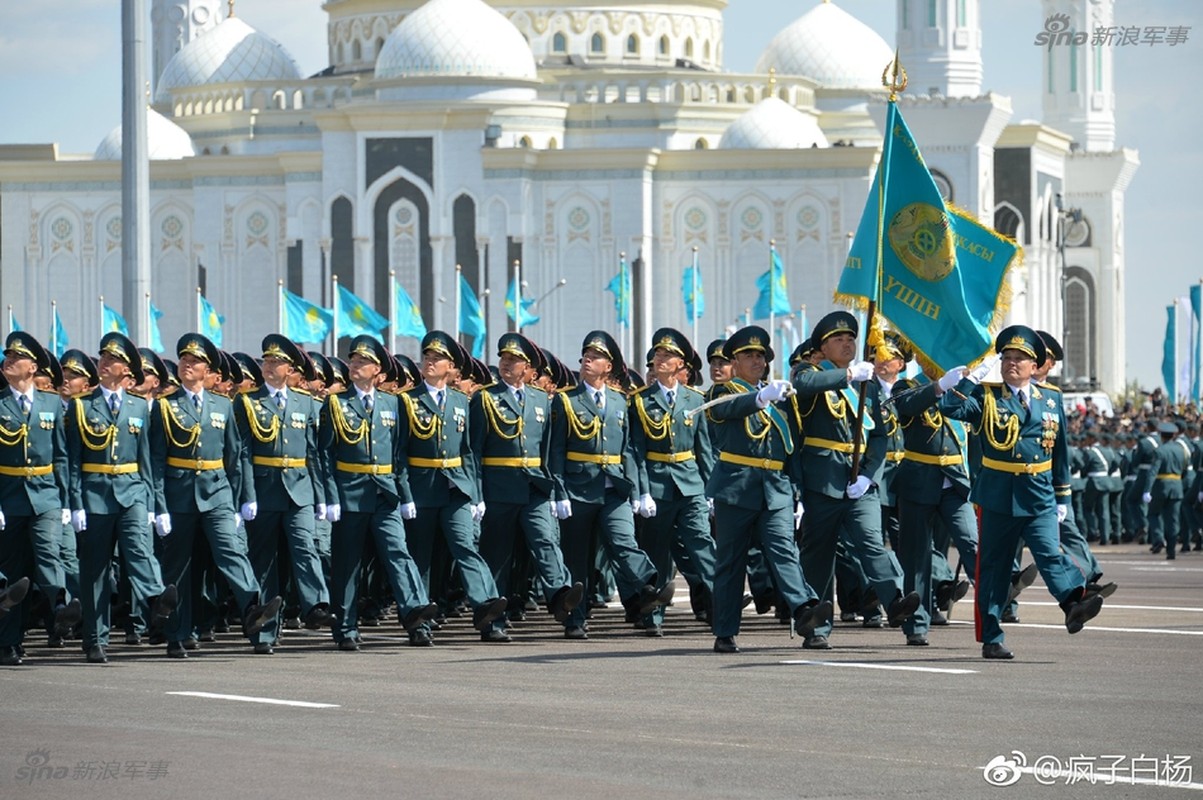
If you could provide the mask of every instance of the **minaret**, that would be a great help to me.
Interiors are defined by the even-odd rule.
[[[926,94],[941,94],[947,97],[976,97],[981,94],[982,74],[982,32],[979,0],[897,0],[897,40],[900,60],[910,76],[910,84],[915,92]]]
[[[1093,31],[1100,27],[1107,29],[1114,24],[1114,0],[1092,0],[1088,4],[1077,0],[1043,0],[1045,45],[1041,46],[1043,65],[1041,88],[1043,99],[1043,123],[1071,135],[1079,148],[1091,152],[1111,152],[1115,146],[1115,127],[1112,47],[1110,43],[1093,43]]]
[[[225,0],[154,0],[151,11],[152,25],[152,53],[151,79],[156,89],[159,77],[171,59],[183,46],[221,22],[226,4]]]

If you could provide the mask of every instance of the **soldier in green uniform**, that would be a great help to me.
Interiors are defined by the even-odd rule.
[[[523,537],[550,611],[558,622],[566,624],[573,609],[580,605],[584,592],[583,581],[573,583],[560,549],[558,528],[551,514],[551,496],[554,484],[548,469],[551,439],[551,398],[544,390],[526,382],[535,364],[540,363],[541,354],[530,340],[518,333],[505,333],[498,341],[500,380],[477,391],[471,402],[470,423],[472,448],[479,464],[486,512],[481,523],[480,551],[490,567],[501,597],[520,597],[509,583],[519,534]],[[485,641],[509,641],[505,618],[498,618],[481,635]]]
[[[150,600],[152,628],[163,624],[179,602],[175,585],[164,585],[148,532],[153,485],[150,449],[150,406],[146,400],[126,392],[127,378],[135,385],[143,383],[142,356],[130,340],[119,332],[110,332],[101,339],[98,375],[100,385],[93,392],[73,400],[67,411],[67,441],[70,460],[69,493],[72,526],[77,534],[82,588],[81,597],[84,617],[83,646],[88,663],[106,663],[109,640],[113,550],[115,544],[120,547],[123,569],[130,581],[134,597]],[[78,355],[68,351],[63,360],[65,370],[74,370]]]
[[[391,358],[381,343],[368,335],[357,336],[351,342],[349,374],[336,376],[336,386],[348,379],[351,389],[331,392],[323,405],[319,425],[319,451],[324,459],[326,518],[332,523],[331,546],[331,604],[335,619],[333,634],[340,651],[360,650],[358,607],[363,557],[367,542],[373,542],[398,604],[412,646],[428,646],[432,643],[427,622],[437,613],[437,606],[430,603],[420,574],[408,550],[399,508],[402,492],[394,465],[405,454],[399,448],[398,421],[400,417],[397,397],[375,391],[383,366]]]
[[[625,395],[606,383],[612,375],[625,375],[626,369],[618,343],[605,331],[591,331],[583,341],[579,385],[559,393],[552,407],[552,436],[549,459],[553,482],[554,515],[561,521],[561,545],[571,577],[586,584],[588,594],[593,581],[591,553],[596,545],[614,566],[620,595],[629,614],[642,617],[672,599],[671,583],[658,591],[657,586],[664,585],[649,558],[636,544],[634,532],[634,508],[639,506],[638,472],[629,444],[630,428]],[[566,639],[587,639],[585,602],[580,603],[570,614],[565,631]]]
[[[868,381],[874,376],[873,364],[855,360],[858,323],[850,313],[836,310],[817,322],[811,338],[825,358],[819,365],[804,365],[793,380],[803,433],[801,462],[806,481],[803,499],[807,514],[801,550],[802,565],[808,581],[829,601],[832,595],[837,543],[842,531],[865,573],[868,587],[886,607],[887,623],[898,628],[918,607],[921,598],[916,591],[903,593],[903,574],[895,556],[884,548],[881,527],[881,511],[877,490],[887,445],[877,382],[866,385],[864,422],[858,423],[859,398],[851,385]],[[804,646],[813,649],[829,649],[830,621],[818,626]],[[861,428],[858,472],[854,475],[851,468],[858,445],[854,439],[859,424]]]
[[[1110,516],[1106,501],[1109,496],[1111,480],[1110,475],[1115,456],[1099,442],[1097,433],[1091,429],[1083,433],[1084,441],[1080,449],[1082,458],[1079,475],[1086,481],[1083,490],[1083,519],[1088,541],[1097,541],[1105,545],[1110,538]]]
[[[198,333],[187,333],[177,343],[181,391],[169,398],[160,399],[150,414],[151,455],[154,480],[155,524],[162,539],[162,573],[165,581],[180,588],[179,604],[165,627],[168,657],[187,658],[184,643],[193,630],[194,585],[193,548],[205,539],[219,572],[227,579],[241,613],[245,635],[251,637],[280,612],[281,600],[277,595],[264,603],[246,552],[236,532],[235,498],[250,501],[248,482],[243,480],[241,443],[234,423],[232,401],[204,388],[212,370],[219,368],[221,354],[209,339]]]
[[[473,611],[473,626],[484,635],[504,613],[508,599],[499,597],[491,570],[475,546],[475,524],[483,518],[485,510],[468,423],[469,399],[465,393],[448,385],[452,367],[460,374],[467,372],[466,354],[447,333],[432,330],[421,340],[423,384],[402,394],[403,408],[398,424],[396,469],[402,519],[406,521],[407,542],[419,572],[430,591],[431,562],[436,536],[443,536]]]
[[[56,393],[34,389],[34,375],[50,367],[50,356],[39,342],[26,332],[14,331],[6,339],[2,371],[7,387],[0,391],[0,573],[15,582],[28,577],[36,583],[53,611],[50,636],[64,637],[81,618],[81,606],[78,599],[67,602],[60,548],[64,515],[69,520],[67,484],[68,462],[61,400]],[[24,628],[29,603],[28,598],[0,619],[0,666],[13,666],[22,664]]]
[[[1068,517],[1070,497],[1068,453],[1060,399],[1031,382],[1038,365],[1045,361],[1045,343],[1031,328],[1017,325],[1003,330],[995,340],[995,350],[1001,354],[1003,384],[982,383],[993,362],[989,359],[971,371],[959,366],[945,374],[937,384],[941,397],[938,409],[946,416],[970,422],[981,444],[981,466],[969,497],[982,509],[976,591],[976,631],[984,659],[1011,659],[1014,653],[1005,646],[1000,618],[1011,588],[1010,574],[1020,538],[1024,540],[1049,591],[1063,607],[1068,633],[1076,633],[1102,608],[1103,598],[1096,592],[1087,592],[1086,578],[1060,547],[1058,523]]]
[[[710,533],[709,507],[704,490],[714,465],[708,430],[703,416],[694,411],[703,404],[703,394],[679,381],[679,373],[697,357],[689,341],[680,331],[664,327],[653,334],[653,382],[632,394],[628,415],[631,421],[631,444],[639,474],[640,514],[644,519],[641,541],[663,585],[672,581],[674,542],[679,542],[687,556],[691,569],[712,598],[715,563],[715,543]],[[657,607],[644,621],[645,635],[662,636],[663,607]]]
[[[330,624],[329,596],[314,543],[314,515],[325,516],[324,480],[317,450],[317,429],[320,406],[308,392],[290,384],[305,364],[299,348],[283,335],[270,334],[262,340],[262,385],[253,391],[236,396],[234,414],[243,442],[243,470],[249,481],[249,500],[241,505],[241,513],[246,525],[250,561],[266,594],[281,594],[279,559],[282,547],[288,554],[305,626],[314,631]],[[253,638],[255,653],[270,655],[278,638],[280,620],[272,619]]]
[[[893,549],[897,550],[900,525],[898,499],[894,481],[905,451],[904,434],[893,405],[883,405],[881,413],[886,439],[886,450],[878,484],[878,491],[882,514],[882,529],[885,539]],[[884,343],[878,347],[873,359],[875,378],[880,398],[889,398],[902,372],[913,356],[909,349],[897,334],[888,331],[884,336]]]
[[[722,653],[740,652],[735,639],[740,629],[743,587],[749,546],[756,541],[775,578],[778,593],[789,611],[794,627],[804,639],[812,638],[816,625],[829,624],[832,611],[831,602],[821,602],[802,574],[794,534],[803,512],[799,498],[802,477],[794,451],[798,433],[787,400],[793,392],[788,381],[779,380],[760,385],[773,359],[770,335],[760,326],[748,326],[735,332],[724,345],[724,356],[734,364],[734,378],[714,389],[714,400],[723,400],[707,409],[715,445],[720,451],[706,488],[707,495],[715,499],[716,551],[713,630],[715,635],[714,651]]]
[[[1167,560],[1175,560],[1180,518],[1180,508],[1184,496],[1183,481],[1188,462],[1183,449],[1177,441],[1178,429],[1173,422],[1161,422],[1158,428],[1161,441],[1156,453],[1152,469],[1147,473],[1141,486],[1142,502],[1148,505],[1150,537],[1156,532],[1156,542],[1164,542]]]
[[[91,392],[99,382],[95,361],[88,355],[77,349],[72,348],[64,351],[59,362],[62,378],[57,390],[63,403],[64,421],[69,419],[69,407],[74,398]],[[70,597],[83,599],[81,590],[79,561],[76,531],[71,523],[67,522],[63,526],[63,535],[61,543],[61,556],[64,570],[65,586]]]
[[[1144,496],[1150,493],[1155,473],[1156,452],[1159,448],[1159,421],[1151,417],[1146,423],[1146,429],[1144,435],[1138,438],[1131,462],[1136,475],[1131,497],[1131,507],[1137,541],[1150,544],[1150,552],[1156,554],[1165,549],[1159,526],[1154,526],[1148,515],[1148,501]]]

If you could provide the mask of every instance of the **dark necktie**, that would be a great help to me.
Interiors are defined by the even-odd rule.
[[[516,400],[520,408],[524,407],[523,406],[524,400],[523,391],[520,389],[515,391]]]
[[[363,397],[363,405],[367,414],[371,416],[373,405],[373,394],[364,394]]]
[[[111,413],[114,417],[118,416],[121,403],[121,399],[118,393],[115,392],[109,395],[109,408]]]
[[[285,396],[282,391],[277,391],[275,394],[275,400],[277,408],[280,412],[283,412],[285,408]]]
[[[196,412],[200,413],[202,406],[202,400],[201,395],[197,394],[193,396],[193,401]]]
[[[666,390],[666,396],[667,402],[670,408],[674,405],[675,392],[672,390]]]
[[[441,389],[436,392],[436,403],[440,410],[444,408],[445,394],[444,390]]]
[[[24,415],[28,417],[31,410],[31,402],[28,396],[24,394],[19,394],[19,404]]]

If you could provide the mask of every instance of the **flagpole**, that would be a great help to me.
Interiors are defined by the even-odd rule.
[[[770,347],[775,346],[776,333],[775,326],[775,285],[776,281],[775,268],[775,261],[773,257],[775,253],[775,240],[770,238],[770,263],[769,276],[770,294],[769,298],[770,302],[769,327],[770,343]]]
[[[699,255],[698,257],[699,248],[695,245],[692,249],[693,254],[692,273],[691,301],[692,333],[692,344],[695,349],[698,347],[698,309],[697,286]]]
[[[196,321],[196,331],[199,333],[203,331],[202,318],[203,313],[201,300],[202,296],[202,291],[199,285],[196,288],[196,306],[195,304],[196,313],[195,317]]]
[[[58,341],[57,306],[56,301],[52,300],[51,302],[52,316],[52,338],[51,336],[52,351],[57,358],[58,354]]]
[[[337,356],[338,348],[338,330],[339,308],[338,285],[338,278],[337,274],[332,274],[332,296],[333,304],[332,343],[331,355]]]
[[[462,265],[456,263],[455,267],[456,279],[455,277],[454,327],[454,337],[459,343],[461,332],[462,291],[461,287],[462,279]]]
[[[146,346],[150,348],[151,342],[150,332],[153,315],[150,307],[151,305],[151,296],[150,292],[144,292],[144,303],[147,323],[144,329],[146,332]]]
[[[100,336],[102,339],[106,332],[105,329],[105,315],[104,311],[105,307],[103,294],[99,298],[99,303],[101,307],[100,312],[100,325],[101,329]]]
[[[516,328],[516,332],[521,333],[522,329],[522,304],[521,281],[521,265],[520,260],[516,259],[513,263],[513,292],[514,296],[512,300],[514,308],[514,320]]]
[[[10,303],[7,308],[8,312],[8,329],[7,334],[12,334],[14,327],[14,322],[13,307]]]
[[[396,302],[397,296],[395,270],[390,270],[389,275],[390,279],[388,304],[389,308],[389,333],[388,340],[390,352],[397,352],[396,312],[397,314]]]

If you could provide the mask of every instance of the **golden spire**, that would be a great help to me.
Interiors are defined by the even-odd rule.
[[[905,90],[908,83],[907,73],[900,63],[897,49],[896,48],[894,60],[884,68],[882,75],[882,85],[890,90],[889,102],[896,102],[898,94]]]
[[[777,82],[776,75],[776,71],[775,67],[770,67],[768,75],[767,90],[768,96],[773,96],[775,93],[775,87]]]
[[[231,18],[235,16],[235,0],[228,0],[228,17]]]

